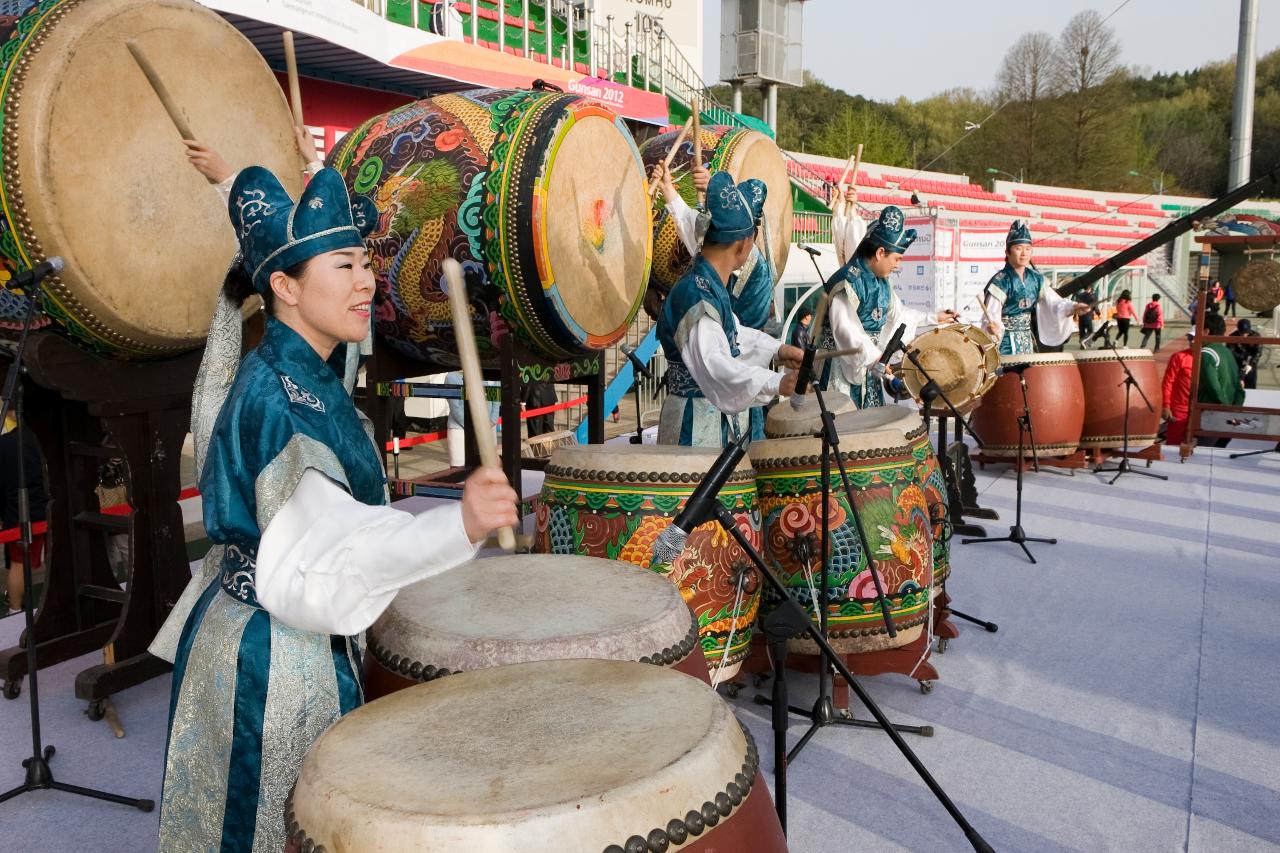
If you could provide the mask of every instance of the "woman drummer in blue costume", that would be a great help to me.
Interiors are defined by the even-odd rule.
[[[888,277],[899,267],[903,255],[917,237],[914,229],[905,229],[905,218],[899,207],[887,206],[867,229],[853,256],[826,284],[829,301],[826,321],[819,333],[820,349],[845,351],[844,355],[827,360],[820,378],[821,387],[847,394],[860,409],[885,405],[881,381],[884,371],[879,364],[883,346],[901,324],[907,326],[902,340],[910,342],[921,326],[955,321],[955,311],[945,310],[932,317],[905,305],[892,287]]]
[[[766,256],[755,243],[745,262],[731,273],[727,282],[730,304],[738,326],[760,331],[774,318],[774,269]],[[670,173],[659,162],[654,169],[654,179],[659,181],[663,192],[666,212],[672,217],[679,239],[691,256],[696,258],[700,250],[701,237],[699,233],[706,225],[706,216],[691,208],[680,195],[674,184]],[[764,439],[764,408],[759,406],[752,406],[749,417],[752,440]],[[693,186],[697,190],[705,193],[712,173],[703,166],[699,165],[693,168]],[[766,245],[770,235],[763,234],[763,241]]]
[[[767,366],[776,357],[790,367],[798,366],[802,352],[750,327],[737,323],[728,286],[735,270],[739,270],[751,254],[766,194],[764,183],[753,179],[736,186],[727,173],[719,172],[711,176],[707,191],[708,226],[701,252],[696,255],[693,266],[666,297],[658,321],[658,336],[668,362],[668,396],[662,408],[658,439],[660,444],[721,447],[750,427],[744,413],[779,394],[788,395],[794,390],[795,375],[776,372]]]
[[[516,523],[515,494],[499,471],[481,469],[467,481],[461,502],[413,516],[389,507],[382,464],[366,422],[350,401],[356,362],[348,354],[368,333],[374,284],[362,238],[377,215],[366,198],[353,205],[339,173],[319,169],[296,205],[269,171],[253,166],[239,173],[230,189],[229,211],[242,251],[218,307],[193,401],[193,427],[206,530],[215,546],[206,562],[207,585],[194,580],[153,649],[175,663],[158,848],[164,851],[280,851],[285,843],[284,805],[307,749],[330,724],[362,703],[360,633],[376,619],[401,587],[457,566],[471,558],[491,529]],[[263,341],[239,363],[239,303],[252,291],[264,297],[269,313]]]
[[[1033,310],[1041,343],[1048,347],[1060,347],[1071,334],[1076,317],[1090,310],[1088,306],[1065,299],[1046,283],[1043,275],[1030,266],[1033,242],[1029,228],[1022,220],[1014,220],[1006,237],[1006,264],[987,284],[983,294],[984,316],[982,325],[999,343],[999,353],[1003,355],[1034,353],[1040,348],[1032,332],[1032,314]]]

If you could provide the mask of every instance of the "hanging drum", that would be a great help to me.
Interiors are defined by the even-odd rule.
[[[765,214],[775,275],[784,269],[791,243],[793,213],[790,180],[781,151],[772,139],[760,132],[725,126],[701,126],[702,163],[712,172],[727,171],[736,182],[750,178],[761,179],[768,187]],[[666,212],[660,191],[657,195],[653,225],[653,266],[650,282],[651,294],[646,301],[646,310],[655,316],[662,299],[691,266],[692,257],[677,235],[674,220]],[[688,136],[670,163],[676,187],[690,207],[696,206],[696,194],[692,180],[693,141]],[[680,132],[672,131],[650,139],[642,148],[646,175],[656,164],[662,164]]]
[[[921,392],[930,377],[961,414],[971,411],[979,405],[983,395],[996,383],[999,358],[997,344],[987,332],[975,326],[957,323],[935,328],[914,338],[908,347],[916,351],[924,373],[906,358],[897,369],[906,387],[917,401],[921,401]],[[943,417],[952,413],[940,397],[931,403],[930,415]]]
[[[418,101],[369,120],[345,137],[330,155],[330,164],[343,173],[351,190],[372,197],[381,217],[368,242],[382,303],[375,308],[376,328],[393,347],[416,359],[447,366],[457,366],[455,334],[441,270],[443,260],[454,257],[464,268],[482,359],[508,330],[540,356],[560,360],[603,350],[622,338],[641,304],[649,272],[651,238],[645,180],[638,150],[621,120],[607,108],[581,97],[550,92],[482,89]]]
[[[42,0],[0,33],[0,96],[3,107],[3,173],[0,182],[0,277],[6,279],[54,255],[64,258],[65,270],[42,283],[40,325],[55,324],[88,349],[120,358],[160,358],[203,345],[225,273],[237,247],[224,200],[187,161],[180,134],[128,48],[130,42],[151,63],[194,134],[234,165],[265,164],[296,197],[302,186],[289,109],[277,81],[257,49],[219,15],[188,0]],[[22,299],[0,290],[0,327],[12,329],[20,323]]]
[[[1271,312],[1280,302],[1280,264],[1273,260],[1254,260],[1247,263],[1235,273],[1230,282],[1238,304],[1247,310],[1260,313]]]

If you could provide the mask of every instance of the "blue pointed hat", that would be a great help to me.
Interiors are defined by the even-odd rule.
[[[1015,220],[1011,225],[1006,240],[1006,249],[1014,245],[1025,244],[1030,246],[1033,242],[1030,230],[1024,221],[1020,220]]]
[[[917,237],[915,229],[904,229],[905,217],[903,213],[898,207],[890,205],[884,208],[877,219],[869,225],[864,240],[891,253],[904,254]]]
[[[757,223],[762,213],[767,189],[761,181],[750,179],[737,186],[727,172],[717,172],[711,178],[706,195],[706,207],[711,220],[706,234],[706,243],[727,244],[754,235]]]
[[[251,166],[240,172],[233,185],[229,201],[229,214],[237,233],[243,265],[260,294],[270,290],[269,280],[273,272],[282,271],[320,254],[341,249],[364,247],[364,238],[377,224],[377,212],[371,200],[363,196],[350,197],[341,175],[331,168],[323,169],[312,178],[296,205],[272,172],[260,166]]]

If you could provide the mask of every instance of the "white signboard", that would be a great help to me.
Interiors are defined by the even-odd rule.
[[[955,269],[954,256],[956,241],[956,228],[929,217],[907,217],[907,225],[917,231],[917,236],[892,278],[893,287],[905,305],[931,315],[940,310],[953,307],[955,295]]]
[[[1008,232],[1004,229],[980,228],[972,229],[966,228],[959,231],[959,249],[956,276],[956,309],[960,314],[962,322],[978,325],[983,313],[978,301],[987,283],[1005,264],[1004,244]]]
[[[648,38],[650,45],[656,45],[657,27],[664,32],[672,45],[683,55],[695,72],[702,74],[703,0],[587,0],[594,5],[596,26],[603,27],[608,23],[608,16],[613,15],[612,25],[616,45],[621,49],[626,33],[625,25],[630,22],[633,44],[642,43]]]

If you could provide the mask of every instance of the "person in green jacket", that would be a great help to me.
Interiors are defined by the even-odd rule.
[[[1242,405],[1245,398],[1245,390],[1241,381],[1236,360],[1225,344],[1215,343],[1205,345],[1201,351],[1200,378],[1197,396],[1198,402],[1228,405]],[[1205,319],[1206,336],[1225,336],[1225,319],[1219,314],[1208,314]]]

